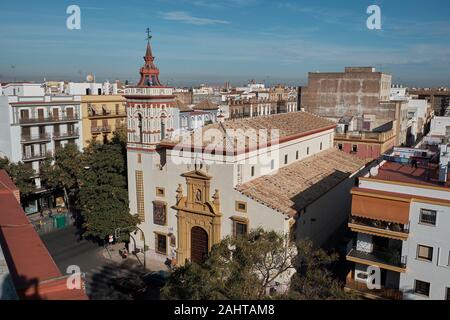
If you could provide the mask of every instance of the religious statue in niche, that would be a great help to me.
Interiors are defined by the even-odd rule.
[[[202,193],[200,189],[197,189],[195,197],[195,201],[201,203],[202,201]]]
[[[162,226],[166,225],[167,220],[166,217],[166,207],[165,203],[159,202],[153,202],[153,220],[154,224],[158,225],[162,225]]]

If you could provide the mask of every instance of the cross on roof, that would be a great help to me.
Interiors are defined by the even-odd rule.
[[[146,30],[147,36],[147,40],[150,41],[152,37],[150,28],[147,28]]]

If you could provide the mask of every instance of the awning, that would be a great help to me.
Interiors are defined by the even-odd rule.
[[[404,224],[408,224],[410,219],[409,218],[410,202],[390,199],[385,199],[378,197],[369,197],[371,196],[352,194],[352,215],[365,218],[384,221]]]

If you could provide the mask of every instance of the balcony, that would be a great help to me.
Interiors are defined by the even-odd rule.
[[[39,133],[41,134],[31,135],[22,135],[21,138],[21,143],[24,144],[30,144],[42,142],[49,142],[51,139],[49,134],[47,133]]]
[[[91,133],[93,134],[110,133],[112,131],[111,126],[103,126],[99,127],[92,127],[91,129]]]
[[[34,152],[36,153],[27,154],[23,154],[22,159],[23,163],[37,161],[41,160],[45,160],[46,158],[51,157],[51,153],[49,152]]]
[[[45,124],[54,123],[65,123],[76,122],[80,120],[79,116],[80,115],[77,114],[68,116],[63,115],[56,117],[47,117],[27,118],[23,118],[19,119],[19,124],[23,125],[24,126],[29,126]]]
[[[404,241],[408,239],[409,235],[409,224],[407,225],[397,223],[381,221],[382,220],[374,220],[360,217],[352,216],[349,221],[348,226],[353,232],[359,232],[367,234],[395,239]]]
[[[53,139],[56,140],[63,140],[74,139],[78,139],[79,137],[79,132],[77,128],[76,130],[74,130],[63,133],[58,132],[53,134]]]
[[[403,292],[397,289],[392,288],[388,288],[383,286],[379,289],[369,289],[366,283],[360,282],[354,280],[354,272],[352,271],[347,275],[345,289],[354,291],[359,294],[369,299],[380,300],[403,300]]]
[[[390,249],[382,248],[374,249],[373,252],[369,253],[357,250],[355,246],[349,250],[346,258],[349,261],[365,265],[374,266],[384,269],[402,273],[406,272],[406,256],[401,256],[398,251],[392,248]]]
[[[88,118],[93,119],[112,118],[126,117],[127,115],[126,111],[114,112],[109,111],[105,112],[98,113],[94,112],[89,112],[88,117]]]

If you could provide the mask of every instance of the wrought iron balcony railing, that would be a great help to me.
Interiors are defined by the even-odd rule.
[[[63,115],[48,117],[25,118],[23,118],[19,119],[19,124],[24,125],[30,125],[50,123],[67,122],[75,122],[81,119],[79,117],[78,113],[73,115]]]
[[[408,234],[409,232],[409,224],[403,224],[378,220],[374,220],[372,219],[353,216],[351,216],[349,220],[349,223],[357,225],[359,225],[367,227],[380,229],[393,232],[405,233]]]
[[[102,126],[100,127],[92,127],[91,129],[91,133],[107,133],[112,131],[111,126]]]
[[[78,129],[74,129],[76,130],[73,130],[66,132],[63,133],[59,132],[53,134],[53,139],[56,140],[73,139],[75,139],[79,137],[79,133]]]
[[[48,141],[52,138],[50,138],[50,134],[46,133],[39,133],[41,134],[29,135],[22,134],[21,139],[21,143],[31,143],[43,141]]]

